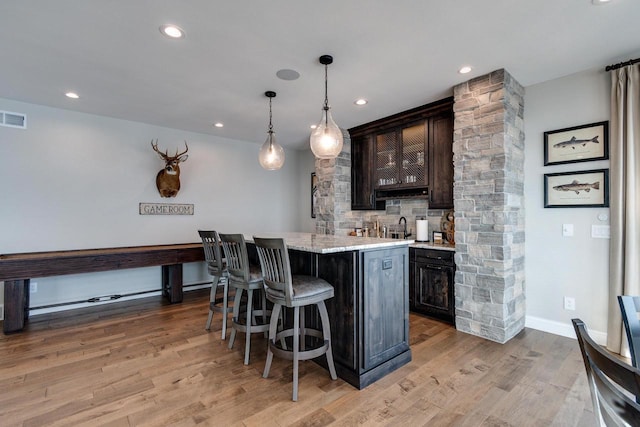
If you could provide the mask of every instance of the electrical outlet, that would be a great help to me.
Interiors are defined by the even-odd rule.
[[[564,309],[566,310],[575,311],[576,309],[575,302],[575,298],[571,297],[566,297],[565,295],[564,300]]]
[[[29,289],[30,293],[37,293],[38,291],[38,283],[36,282],[30,282],[29,287],[30,285]]]

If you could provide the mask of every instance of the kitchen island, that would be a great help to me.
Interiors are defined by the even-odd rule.
[[[409,255],[408,246],[413,240],[403,240],[324,235],[305,233],[258,234],[257,237],[283,237],[289,250],[292,273],[316,276],[327,280],[334,288],[334,298],[326,301],[331,326],[333,354],[338,376],[359,389],[363,388],[410,361],[408,322],[409,318]],[[309,308],[309,314],[305,316],[310,327],[320,326],[316,314]],[[252,241],[252,236],[245,236],[248,241]],[[320,358],[319,363],[325,364],[324,358]]]

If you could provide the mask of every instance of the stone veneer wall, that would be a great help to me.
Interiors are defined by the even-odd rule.
[[[455,280],[456,326],[458,330],[503,343],[507,341],[524,328],[525,319],[524,264],[524,89],[506,70],[497,70],[487,75],[473,79],[454,88],[454,190],[456,229],[456,262],[457,268]]]
[[[315,169],[318,182],[318,196],[316,200],[316,234],[347,235],[354,227],[347,227],[346,215],[351,209],[351,146],[349,134],[343,130],[344,143],[343,148],[336,159],[315,159]]]

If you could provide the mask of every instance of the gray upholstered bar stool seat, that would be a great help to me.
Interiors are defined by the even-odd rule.
[[[237,331],[245,332],[245,346],[244,365],[249,364],[251,333],[266,333],[270,327],[266,316],[271,312],[266,309],[266,300],[264,290],[264,283],[260,268],[249,263],[245,240],[242,234],[221,234],[220,237],[229,275],[229,285],[235,289],[233,308],[232,328],[228,347],[232,349]],[[262,308],[257,310],[253,308],[254,296],[255,291],[260,293]],[[247,299],[246,310],[240,310],[243,292],[247,292]],[[259,321],[262,316],[262,322]]]
[[[298,401],[298,365],[300,360],[306,360],[315,358],[325,354],[330,374],[334,381],[337,377],[332,354],[330,324],[326,307],[324,301],[334,296],[334,289],[329,283],[322,279],[310,276],[292,276],[288,252],[284,240],[280,238],[272,239],[254,237],[254,241],[257,248],[265,283],[267,299],[274,304],[271,315],[267,356],[263,377],[267,379],[274,355],[293,361],[293,388],[292,401]],[[304,320],[304,306],[317,305],[322,325],[322,331],[305,327]],[[293,328],[287,329],[277,332],[278,322],[282,312],[282,307],[293,308]],[[307,336],[320,338],[318,345],[306,350]],[[292,344],[290,349],[285,347],[287,337],[292,337]]]
[[[214,312],[218,312],[222,313],[222,322],[221,337],[223,341],[226,337],[227,321],[228,313],[232,313],[232,309],[228,304],[228,273],[223,261],[221,253],[221,248],[217,232],[212,230],[198,230],[199,234],[202,240],[204,252],[209,274],[212,276],[212,284],[210,296],[209,311],[208,317],[205,329],[210,330]],[[218,288],[222,288],[222,303],[217,302]]]

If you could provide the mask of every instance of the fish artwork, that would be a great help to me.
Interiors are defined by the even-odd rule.
[[[555,191],[574,191],[577,195],[581,191],[591,192],[590,191],[592,188],[598,190],[600,185],[599,181],[591,184],[589,183],[579,183],[576,179],[572,183],[568,184],[564,184],[552,187]]]
[[[591,139],[578,139],[574,136],[569,140],[560,142],[553,145],[554,148],[561,148],[570,147],[575,150],[576,146],[580,145],[584,146],[588,143],[592,142],[593,143],[599,144],[598,135]]]

